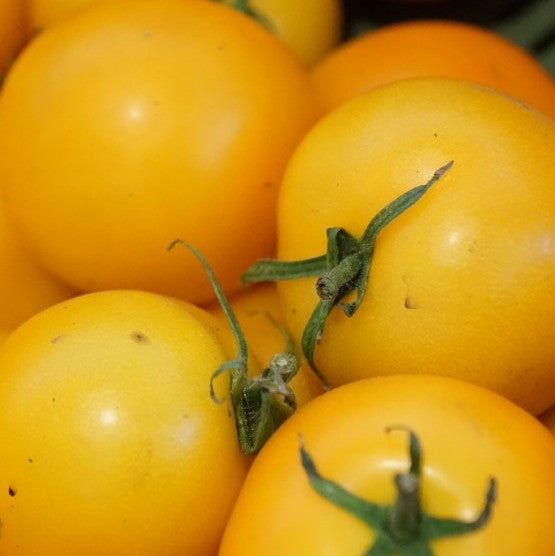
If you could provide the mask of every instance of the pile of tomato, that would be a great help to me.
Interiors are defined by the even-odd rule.
[[[555,78],[534,54],[486,26],[454,19],[417,17],[348,33],[348,16],[358,3],[335,0],[2,0],[0,16],[0,556],[362,555],[552,555],[555,543]],[[428,2],[410,2],[413,13]]]

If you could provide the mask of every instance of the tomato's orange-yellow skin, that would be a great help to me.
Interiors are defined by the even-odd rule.
[[[1,0],[0,5],[0,84],[8,70],[20,51],[26,43],[28,36],[26,18],[26,11],[25,0]]]
[[[333,48],[339,44],[343,35],[343,7],[340,0],[304,0],[300,2],[296,0],[251,0],[248,5],[263,17],[270,31],[277,35],[292,50],[299,60],[308,66],[312,65]],[[66,17],[71,16],[81,9],[91,5],[115,0],[28,0],[28,10],[32,28],[36,30],[44,29]]]
[[[19,58],[5,83],[0,105],[0,179],[8,207],[41,263],[62,279],[82,291],[121,288],[143,289],[176,295],[198,303],[215,298],[201,265],[192,254],[167,252],[167,245],[179,237],[198,247],[209,260],[227,292],[240,288],[239,274],[258,256],[271,256],[275,247],[275,212],[279,181],[291,152],[313,120],[313,101],[306,71],[282,43],[252,19],[227,6],[205,1],[140,0],[111,2],[86,9],[40,33]]]
[[[554,405],[548,409],[539,416],[540,421],[555,435],[555,405]]]
[[[272,356],[284,350],[286,346],[286,341],[272,319],[284,327],[285,319],[275,284],[269,283],[263,283],[249,286],[246,290],[235,295],[230,299],[230,303],[247,341],[249,352],[253,354],[259,367],[251,370],[259,372],[268,365]],[[298,406],[302,406],[314,397],[324,392],[323,385],[303,359],[296,375],[291,380],[290,385],[295,394]],[[219,304],[208,307],[209,311],[219,319],[221,328],[229,327],[226,316]],[[300,346],[295,346],[298,356],[302,357]]]
[[[56,279],[39,266],[20,240],[17,233],[6,217],[2,200],[0,200],[0,330],[10,331],[34,314],[47,307],[72,296],[74,292],[67,286]]]
[[[305,0],[301,2],[297,0],[251,0],[250,5],[268,20],[270,30],[280,37],[305,65],[311,66],[317,63],[320,59],[339,45],[343,37],[343,3],[338,0]]]
[[[408,469],[408,434],[403,431],[384,432],[386,427],[396,425],[408,426],[419,436],[422,447],[423,476],[421,486],[422,508],[432,515],[471,521],[482,509],[489,478],[497,479],[498,493],[491,519],[485,527],[474,533],[433,542],[432,546],[435,556],[490,556],[494,554],[549,556],[555,543],[553,520],[555,513],[555,440],[535,418],[511,402],[486,389],[449,378],[422,375],[372,378],[342,386],[311,401],[283,424],[258,455],[250,469],[225,531],[219,556],[236,556],[325,554],[331,556],[365,553],[371,546],[375,533],[363,523],[321,497],[311,487],[299,459],[299,439],[301,435],[320,473],[358,495],[373,502],[391,504],[395,496],[393,474]]]
[[[315,351],[316,363],[332,386],[377,374],[424,373],[452,375],[489,387],[536,414],[555,404],[555,306],[552,293],[555,265],[555,122],[547,116],[498,93],[471,82],[438,78],[421,78],[385,85],[342,105],[323,119],[308,133],[291,160],[283,182],[279,205],[279,259],[294,260],[321,255],[326,249],[326,228],[340,225],[358,237],[374,215],[400,194],[429,180],[437,169],[453,159],[455,164],[413,207],[390,223],[378,236],[365,299],[357,312],[350,319],[338,308],[332,312]],[[290,330],[298,339],[318,300],[312,279],[282,281],[278,287]]]
[[[204,311],[183,302],[150,293],[134,291],[104,291],[77,297],[36,315],[10,335],[0,348],[0,474],[4,483],[0,493],[0,518],[2,522],[0,553],[15,556],[49,556],[53,554],[180,556],[184,554],[213,555],[249,463],[240,451],[231,410],[227,401],[216,405],[209,396],[209,377],[227,356],[216,332],[217,323]],[[227,378],[218,379],[218,389],[223,388]]]
[[[349,98],[385,83],[406,78],[436,76],[467,79],[493,87],[527,102],[555,118],[555,81],[549,73],[530,53],[493,31],[469,23],[439,20],[417,20],[386,25],[368,32],[343,44],[323,57],[312,71],[312,79],[315,92],[324,113]]]

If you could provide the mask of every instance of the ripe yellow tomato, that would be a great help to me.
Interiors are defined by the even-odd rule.
[[[79,296],[50,308],[31,318],[8,337],[0,349],[0,434],[1,520],[0,553],[24,556],[49,556],[53,554],[180,556],[184,554],[213,555],[249,464],[239,448],[229,400],[217,405],[209,396],[210,374],[227,357],[210,314],[186,303],[151,293],[135,291],[105,291]]]
[[[371,218],[401,193],[430,179],[436,170],[453,159],[453,167],[413,206],[384,228],[378,236],[364,301],[350,319],[337,307],[332,311],[315,351],[316,363],[332,386],[373,375],[423,373],[450,375],[489,387],[537,414],[555,403],[555,306],[551,292],[555,269],[555,122],[543,114],[494,91],[471,82],[439,78],[421,78],[384,85],[346,103],[326,116],[307,134],[291,160],[281,190],[279,206],[279,260],[297,260],[321,255],[326,249],[326,228],[339,225],[359,238]],[[312,278],[283,281],[278,286],[289,328],[298,339],[318,300]]]
[[[230,303],[245,336],[250,351],[253,355],[258,365],[266,366],[273,355],[283,351],[286,343],[279,326],[284,326],[285,320],[275,284],[269,283],[252,285],[244,291],[235,295],[230,299]],[[294,391],[299,408],[317,395],[323,393],[322,385],[305,361],[302,361],[301,366],[289,384]],[[208,307],[209,312],[218,318],[221,328],[229,327],[226,317],[219,303]],[[298,357],[303,357],[299,346],[295,346]],[[260,372],[261,368],[252,368],[256,372]]]
[[[267,26],[269,30],[278,36],[305,65],[312,65],[341,41],[343,33],[343,7],[340,0],[304,0],[300,2],[293,0],[251,0],[246,3],[249,8],[254,11]],[[44,29],[66,17],[75,14],[78,10],[91,5],[115,0],[28,0],[28,9],[31,26],[34,30]],[[230,5],[239,4],[231,0],[219,0]]]
[[[23,47],[27,39],[27,27],[25,18],[26,12],[26,8],[24,0],[0,0],[0,83],[22,47]]]
[[[0,272],[0,331],[8,332],[39,311],[47,307],[72,296],[72,290],[38,266],[20,240],[11,223],[7,221],[3,204],[0,197],[0,263],[2,268]]]
[[[296,0],[251,0],[250,5],[266,19],[269,25],[269,29],[282,39],[301,61],[308,66],[312,66],[328,53],[338,46],[343,36],[343,6],[341,0],[304,0],[300,2]]]
[[[167,245],[178,236],[198,247],[210,261],[226,292],[239,288],[239,273],[255,258],[273,253],[275,245],[275,210],[280,179],[291,152],[314,119],[307,72],[282,43],[252,19],[227,6],[205,1],[140,0],[105,3],[82,11],[39,34],[19,58],[5,84],[0,104],[0,179],[8,208],[42,265],[82,292],[123,287],[173,294],[200,303],[214,298],[209,282],[192,254],[167,252]]]
[[[420,501],[423,511],[434,516],[469,521],[475,519],[482,509],[489,479],[495,478],[498,493],[489,519],[481,529],[468,534],[435,540],[431,544],[435,556],[490,556],[494,554],[548,556],[555,545],[553,518],[555,514],[555,440],[535,418],[505,398],[475,385],[445,377],[400,375],[367,379],[339,387],[315,399],[302,408],[279,428],[253,462],[224,533],[219,556],[249,555],[325,555],[366,554],[375,537],[375,531],[362,521],[320,496],[311,486],[299,458],[299,436],[320,473],[356,495],[372,502],[390,505],[395,499],[394,474],[408,471],[408,437],[404,431],[386,431],[387,427],[406,426],[417,434],[421,445]]]
[[[464,22],[437,20],[414,20],[382,26],[345,43],[324,56],[313,69],[312,78],[316,95],[323,111],[328,111],[349,98],[385,83],[405,78],[438,76],[467,79],[493,87],[527,102],[555,118],[555,81],[546,69],[529,53],[517,45],[490,30]]]

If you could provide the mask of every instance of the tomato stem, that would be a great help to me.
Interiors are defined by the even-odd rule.
[[[394,477],[397,493],[394,503],[390,506],[373,503],[349,492],[337,483],[322,476],[319,472],[312,458],[305,448],[303,438],[300,439],[300,455],[302,465],[314,490],[325,499],[362,520],[375,531],[375,541],[365,556],[388,556],[399,553],[403,556],[432,556],[431,541],[438,538],[467,534],[482,528],[489,520],[496,494],[496,483],[494,479],[490,479],[483,508],[476,519],[470,522],[435,517],[422,510],[420,499],[421,473],[421,446],[418,436],[410,429],[403,426],[387,427],[386,432],[393,430],[403,430],[409,433],[409,450],[410,466],[407,472],[397,473]]]
[[[370,221],[361,237],[357,238],[343,228],[336,227],[327,229],[327,252],[323,255],[297,261],[284,261],[273,259],[259,259],[244,272],[242,278],[244,282],[257,282],[286,280],[304,277],[318,277],[316,283],[316,292],[319,300],[304,329],[301,342],[304,355],[311,367],[327,388],[331,387],[315,363],[314,356],[315,346],[321,341],[326,320],[334,306],[338,305],[348,318],[354,314],[362,302],[366,292],[377,236],[384,227],[417,202],[432,185],[437,182],[452,165],[452,160],[435,171],[430,180],[403,193],[379,211]],[[348,303],[342,303],[343,298],[356,291],[356,299]]]
[[[258,375],[251,377],[248,373],[248,346],[244,335],[234,312],[210,265],[199,250],[181,239],[175,239],[167,248],[172,249],[179,243],[188,248],[202,264],[209,278],[218,301],[231,327],[237,346],[237,354],[235,358],[225,361],[214,371],[210,380],[210,396],[217,404],[224,401],[215,395],[214,382],[217,377],[226,371],[230,371],[230,391],[239,443],[243,451],[248,454],[257,454],[271,434],[296,410],[297,405],[294,393],[288,384],[298,371],[299,363],[294,347],[283,326],[272,320],[286,340],[285,350],[273,356],[268,366]]]

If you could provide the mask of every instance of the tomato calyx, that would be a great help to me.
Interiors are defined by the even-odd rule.
[[[239,443],[244,453],[251,455],[258,453],[269,437],[297,408],[296,397],[288,382],[296,375],[300,365],[294,346],[284,327],[271,316],[267,315],[278,328],[285,340],[285,350],[274,355],[267,366],[259,375],[250,376],[248,372],[248,346],[238,321],[211,267],[200,251],[193,246],[180,239],[175,239],[167,249],[172,249],[178,243],[188,247],[202,264],[209,278],[219,303],[231,327],[237,346],[237,354],[235,358],[223,362],[213,373],[210,382],[210,396],[217,404],[224,401],[215,394],[214,382],[217,377],[226,371],[230,371],[230,391]]]
[[[315,347],[322,338],[325,322],[334,307],[338,305],[347,317],[351,317],[362,303],[366,290],[377,237],[383,228],[419,200],[430,187],[439,180],[452,165],[453,160],[436,170],[428,182],[412,188],[399,196],[379,211],[371,220],[359,239],[343,228],[335,227],[327,229],[327,252],[323,255],[297,261],[286,261],[275,259],[261,259],[252,264],[242,275],[242,281],[251,283],[294,279],[304,277],[317,277],[316,290],[319,300],[304,329],[301,343],[304,354],[310,366],[326,387],[330,389],[330,385],[315,363],[314,356]],[[356,300],[345,303],[341,301],[355,291]]]
[[[322,476],[317,469],[312,458],[305,448],[301,437],[300,450],[301,462],[312,487],[324,498],[360,519],[376,532],[373,545],[365,552],[365,556],[387,556],[393,554],[404,556],[433,556],[430,544],[434,539],[471,533],[485,526],[489,520],[496,497],[496,479],[490,478],[483,508],[473,521],[463,521],[433,516],[423,510],[420,503],[421,469],[421,447],[419,439],[413,431],[403,426],[390,426],[385,431],[404,430],[409,433],[409,448],[410,466],[408,472],[398,473],[394,476],[397,496],[392,506],[378,504],[364,499],[350,492],[337,483]]]

